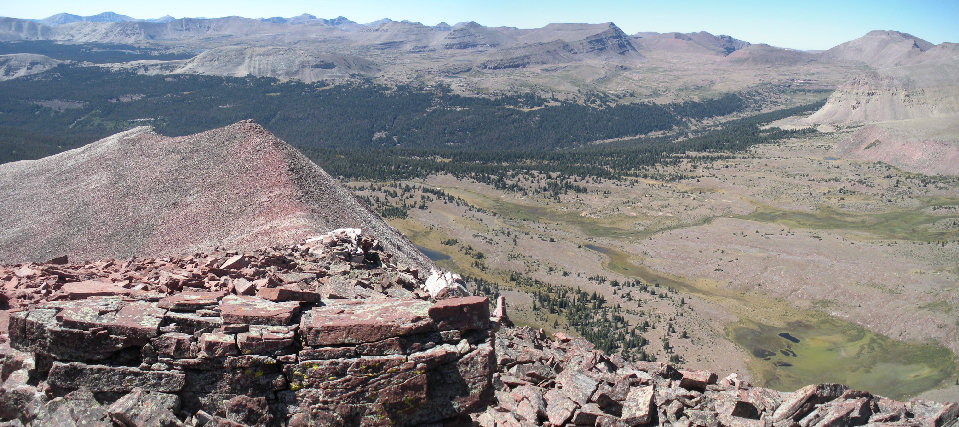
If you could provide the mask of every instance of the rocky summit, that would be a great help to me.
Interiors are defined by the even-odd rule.
[[[355,229],[342,229],[293,245],[243,252],[209,252],[185,257],[113,260],[81,265],[61,259],[46,263],[17,264],[0,267],[3,309],[0,323],[0,421],[5,425],[166,426],[444,425],[726,425],[823,426],[877,424],[950,426],[959,420],[959,405],[919,401],[899,402],[833,384],[812,385],[791,393],[755,387],[733,375],[719,380],[714,372],[680,370],[665,363],[627,361],[594,349],[587,341],[560,333],[548,338],[542,330],[511,327],[501,297],[492,313],[487,297],[463,296],[458,276],[436,272],[430,274],[400,263],[372,236]]]

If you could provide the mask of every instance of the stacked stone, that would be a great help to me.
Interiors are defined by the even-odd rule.
[[[43,406],[62,405],[63,400],[91,403],[97,400],[115,402],[108,411],[94,411],[94,416],[123,417],[122,407],[134,407],[147,396],[166,403],[154,409],[150,419],[186,420],[188,425],[219,418],[249,425],[305,425],[414,424],[440,422],[483,408],[490,395],[493,355],[488,302],[485,297],[454,298],[432,303],[423,300],[331,301],[323,305],[310,293],[293,294],[283,301],[212,292],[179,294],[154,301],[112,296],[95,296],[79,300],[46,302],[35,308],[14,313],[9,320],[10,355],[19,350],[21,377],[40,380],[34,392],[27,381],[17,386],[36,413],[22,413],[12,418],[39,423],[58,411]],[[72,396],[44,403],[44,396]],[[18,388],[11,384],[4,384],[5,393]]]
[[[72,265],[62,258],[50,263],[0,267],[0,278],[9,312],[0,309],[0,335],[0,421],[41,425],[278,425],[404,425],[445,421],[482,408],[489,399],[493,358],[488,301],[480,297],[455,298],[431,303],[416,269],[396,266],[375,239],[357,229],[342,229],[295,246],[277,247],[249,253],[198,254],[184,258],[138,259]]]
[[[33,306],[44,300],[77,299],[93,296],[122,295],[139,298],[141,294],[169,295],[184,292],[211,291],[253,296],[271,288],[283,288],[282,292],[303,290],[318,293],[324,299],[342,299],[425,298],[430,295],[422,288],[425,279],[416,268],[394,264],[391,257],[374,238],[355,229],[340,229],[299,245],[281,246],[248,253],[223,252],[168,258],[136,258],[124,261],[110,260],[81,264],[69,264],[65,256],[43,264],[24,264],[0,267],[0,302],[13,308]]]
[[[607,356],[584,340],[557,333],[554,340],[547,339],[543,332],[525,328],[503,328],[496,335],[497,371],[494,375],[494,400],[485,412],[473,415],[474,421],[483,426],[560,425],[628,426],[651,425],[714,426],[838,426],[876,424],[945,426],[959,424],[959,404],[920,401],[900,402],[834,384],[811,385],[790,394],[751,386],[733,374],[721,380],[711,372],[677,370],[667,364],[655,362],[628,363],[617,356]]]

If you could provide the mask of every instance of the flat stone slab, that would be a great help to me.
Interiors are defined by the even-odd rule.
[[[220,302],[220,312],[224,323],[233,324],[268,325],[287,325],[291,323],[294,316],[300,309],[300,304],[296,302],[272,302],[259,297],[239,296],[230,295],[223,298]]]
[[[431,303],[420,300],[386,300],[375,302],[336,301],[325,306],[316,308],[304,313],[301,319],[300,328],[305,345],[312,346],[352,345],[379,341],[390,338],[435,330],[435,325],[428,315]]]
[[[130,290],[120,287],[109,281],[89,280],[90,281],[73,282],[64,284],[60,290],[61,293],[65,295],[67,299],[76,300],[97,296],[111,296],[126,295],[130,293]]]
[[[166,309],[178,311],[194,311],[218,304],[221,299],[226,296],[226,292],[183,292],[175,295],[163,298],[159,302],[159,307]]]
[[[54,362],[48,376],[48,383],[53,386],[68,389],[77,389],[85,387],[94,392],[129,392],[138,387],[148,391],[167,392],[176,392],[181,390],[185,383],[185,373],[173,371],[143,371],[137,368],[125,367],[115,367],[100,365],[89,365],[76,362],[68,363]]]
[[[256,294],[261,298],[276,302],[295,301],[317,303],[321,301],[321,294],[314,292],[300,290],[294,286],[285,286],[276,288],[261,288],[257,289]]]

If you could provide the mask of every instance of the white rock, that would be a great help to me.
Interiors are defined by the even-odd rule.
[[[470,294],[466,288],[461,276],[450,272],[444,272],[437,270],[433,270],[425,283],[425,290],[435,299],[443,299],[447,298],[469,296]]]

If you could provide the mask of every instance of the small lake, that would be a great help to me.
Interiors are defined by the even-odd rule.
[[[447,255],[440,252],[423,247],[424,246],[414,245],[418,250],[424,254],[431,260],[435,262],[438,261],[451,259],[451,257]]]
[[[593,251],[594,251],[607,255],[610,253],[609,249],[591,244],[585,244],[584,247]]]

